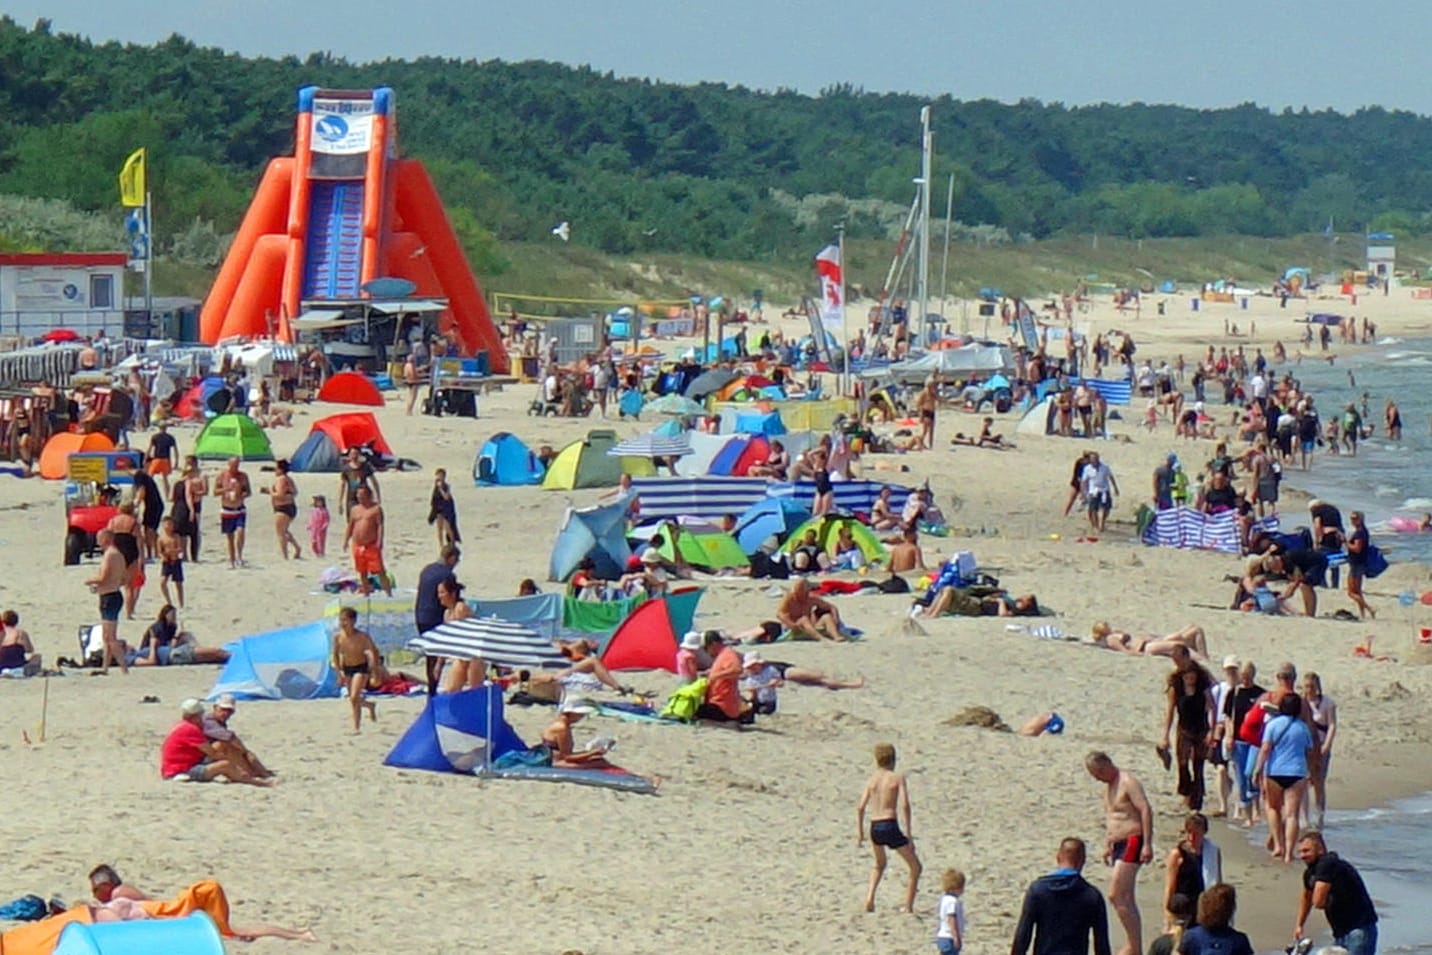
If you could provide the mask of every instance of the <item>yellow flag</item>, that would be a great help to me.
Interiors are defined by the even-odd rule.
[[[128,207],[140,207],[145,205],[147,184],[146,177],[146,148],[140,148],[130,155],[124,164],[118,176],[121,205]]]

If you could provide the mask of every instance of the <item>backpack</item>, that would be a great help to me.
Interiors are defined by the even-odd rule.
[[[672,692],[659,714],[660,718],[688,722],[694,720],[697,710],[704,701],[708,685],[707,678],[702,677]]]

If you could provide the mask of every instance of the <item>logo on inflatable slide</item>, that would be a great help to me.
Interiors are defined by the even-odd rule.
[[[350,131],[347,123],[341,116],[329,114],[321,117],[315,122],[315,132],[317,136],[327,142],[336,143],[343,141]]]

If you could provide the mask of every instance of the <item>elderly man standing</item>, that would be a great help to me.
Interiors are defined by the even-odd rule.
[[[449,543],[441,549],[438,560],[425,566],[419,574],[414,609],[416,634],[421,635],[444,623],[444,608],[438,596],[439,585],[454,575],[455,569],[462,556],[457,544]],[[426,656],[427,687],[429,695],[436,695],[445,661],[443,657],[437,656]]]
[[[236,701],[232,694],[221,694],[212,705],[210,712],[202,718],[202,728],[205,736],[214,746],[221,758],[227,760],[238,769],[258,779],[268,779],[275,776],[227,725],[236,710]]]
[[[246,500],[253,494],[249,476],[240,469],[241,459],[233,456],[215,482],[220,502],[221,531],[226,539],[230,568],[242,566],[246,531]]]
[[[216,745],[206,737],[203,728],[204,705],[199,699],[188,698],[181,705],[181,720],[170,730],[161,747],[160,770],[162,779],[179,782],[207,782],[219,778],[257,786],[272,786],[272,780],[256,778],[222,757]]]

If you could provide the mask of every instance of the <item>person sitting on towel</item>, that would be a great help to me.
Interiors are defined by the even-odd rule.
[[[625,773],[630,772],[610,762],[606,757],[614,743],[610,741],[579,751],[575,750],[572,727],[586,716],[596,712],[596,708],[590,701],[578,696],[572,696],[560,706],[556,720],[545,729],[540,740],[551,754],[551,765],[555,768],[592,770]],[[661,776],[644,776],[655,787],[659,787],[662,781]]]

